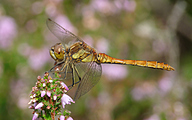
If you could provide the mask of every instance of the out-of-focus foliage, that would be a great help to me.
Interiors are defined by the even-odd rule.
[[[192,78],[192,56],[192,21],[192,4],[190,0],[183,1],[169,0],[69,0],[44,0],[40,1],[36,0],[1,0],[0,3],[0,120],[24,120],[32,118],[32,112],[28,107],[29,98],[31,87],[35,85],[37,75],[43,75],[43,73],[53,67],[54,62],[49,55],[49,51],[50,47],[59,41],[49,31],[46,26],[46,19],[50,18],[80,37],[91,46],[95,48],[100,52],[104,52],[113,57],[124,59],[156,60],[168,63],[177,70],[173,72],[170,72],[145,68],[119,65],[103,65],[103,73],[100,81],[90,92],[83,96],[74,104],[68,107],[72,113],[71,115],[74,119],[81,120],[89,119],[94,120],[152,120],[187,120],[192,119],[192,86],[191,82]]]

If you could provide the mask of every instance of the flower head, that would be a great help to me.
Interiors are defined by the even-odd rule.
[[[49,73],[45,73],[44,76],[44,78],[38,77],[37,76],[37,81],[34,87],[32,87],[32,89],[30,97],[30,102],[28,103],[30,106],[29,108],[34,110],[34,113],[33,120],[40,118],[45,119],[45,114],[52,117],[54,115],[61,115],[61,109],[62,109],[61,104],[63,107],[64,108],[66,104],[71,104],[71,102],[75,103],[74,102],[71,97],[69,97],[66,93],[68,89],[68,87],[62,82],[57,79],[58,78],[52,79],[49,75]],[[69,112],[66,112],[66,115],[64,112],[62,115],[64,116],[64,120],[65,119],[69,118]],[[62,119],[62,116],[61,117]]]

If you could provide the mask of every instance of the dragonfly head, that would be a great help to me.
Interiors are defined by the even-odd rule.
[[[51,57],[55,60],[57,61],[61,61],[65,59],[65,50],[62,44],[60,43],[59,43],[55,44],[55,45],[51,47],[50,52]]]

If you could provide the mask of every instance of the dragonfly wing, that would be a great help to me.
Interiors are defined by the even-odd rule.
[[[93,86],[95,86],[100,79],[102,71],[102,69],[101,65],[96,63],[97,62],[92,62],[88,63],[76,63],[75,65],[78,71],[78,72],[82,72],[82,73],[79,73],[81,76],[82,74],[83,73],[85,74],[81,77],[81,80],[76,91],[74,99],[75,100],[79,99],[82,95],[86,94]]]
[[[71,45],[75,43],[76,42],[83,42],[83,40],[82,40],[69,31],[64,28],[55,22],[48,18],[46,24],[47,22],[47,25],[50,31],[60,40],[61,40],[63,44],[67,45]]]

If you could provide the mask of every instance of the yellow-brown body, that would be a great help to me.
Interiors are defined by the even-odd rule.
[[[67,57],[75,62],[95,62],[100,64],[102,63],[115,64],[119,64],[130,65],[146,67],[150,68],[159,69],[170,71],[175,70],[174,68],[169,65],[162,62],[155,61],[137,60],[126,60],[114,58],[109,56],[104,53],[96,53],[96,50],[93,48],[92,48],[85,43],[83,42],[78,42],[67,48],[66,47],[65,52],[63,51],[64,52],[59,51],[60,54],[65,55],[65,57]],[[57,58],[54,60],[59,61],[61,61],[65,58],[60,56],[62,55],[54,54],[51,51],[50,51],[52,58]],[[55,48],[59,45],[61,45],[61,43],[57,43],[56,45],[51,48]],[[59,49],[64,50],[64,48],[59,48],[58,46]],[[52,49],[55,50],[54,53],[56,53],[56,50],[57,49]],[[59,55],[59,59],[57,59],[58,57]]]

